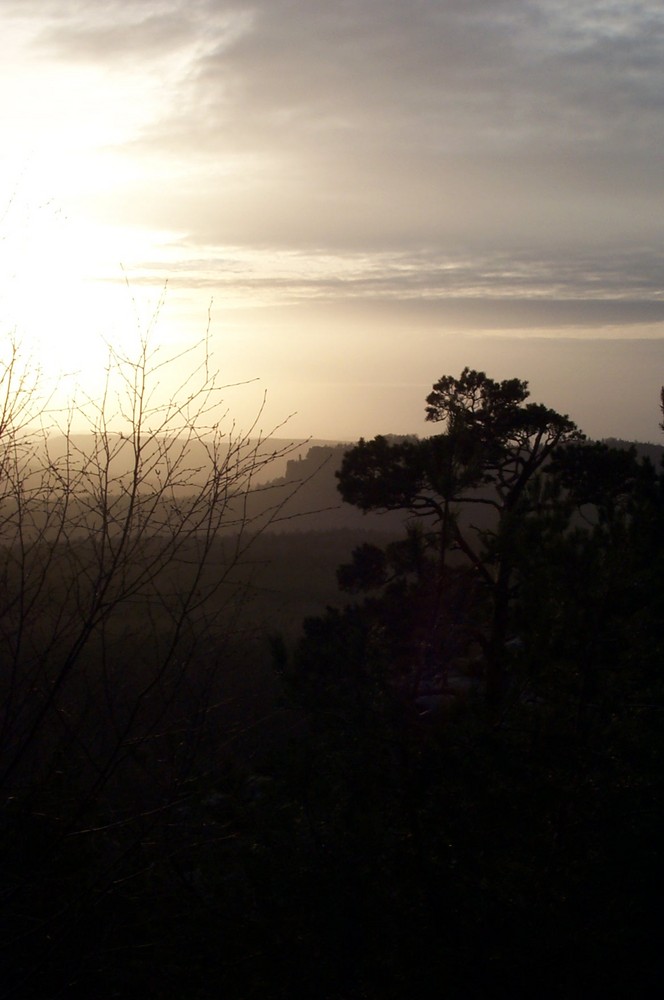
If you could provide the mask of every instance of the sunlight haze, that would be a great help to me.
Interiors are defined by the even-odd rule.
[[[660,441],[659,389],[664,381],[663,217],[664,6],[657,0],[360,0],[235,0],[2,0],[0,18],[4,42],[1,84],[0,315],[6,336],[14,333],[54,381],[65,373],[93,394],[101,383],[107,341],[128,352],[145,332],[168,354],[208,337],[216,366],[228,388],[228,414],[247,427],[267,394],[263,431],[285,421],[292,436],[352,440],[381,433],[425,432],[424,399],[436,379],[470,365],[496,378],[527,378],[534,399],[568,413],[589,435]]]

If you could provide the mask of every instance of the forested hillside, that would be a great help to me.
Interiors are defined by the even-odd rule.
[[[76,439],[38,468],[34,449],[44,441],[25,423],[6,372],[2,444],[0,652],[2,699],[0,750],[3,998],[122,997],[367,1000],[529,996],[545,998],[652,996],[660,980],[659,912],[664,625],[664,476],[660,450],[587,441],[570,418],[530,400],[527,383],[467,370],[436,382],[425,404],[435,433],[425,438],[387,436],[295,454],[275,448],[282,461],[271,479],[251,442],[199,437],[195,417],[136,427],[124,445],[98,422],[85,451]],[[214,386],[200,388],[203,414]]]

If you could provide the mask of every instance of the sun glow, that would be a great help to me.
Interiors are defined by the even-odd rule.
[[[104,390],[110,349],[127,358],[136,358],[142,338],[149,338],[153,327],[159,323],[159,343],[166,344],[176,336],[167,308],[159,315],[164,297],[164,286],[133,284],[134,264],[154,248],[154,236],[124,227],[101,227],[82,220],[69,219],[54,203],[37,203],[27,198],[16,198],[5,212],[0,242],[0,320],[6,340],[18,343],[21,357],[41,373],[41,389],[53,410],[65,412],[86,399],[98,399]]]
[[[127,154],[125,147],[153,117],[162,97],[156,78],[150,80],[138,61],[113,71],[100,63],[64,59],[47,55],[46,40],[58,32],[58,22],[38,24],[18,14],[6,20],[7,57],[0,68],[0,127],[5,138],[0,175],[0,323],[5,336],[10,334],[55,385],[68,375],[87,392],[94,395],[103,376],[109,345],[128,354],[153,323],[164,287],[135,281],[137,262],[158,259],[159,244],[172,238],[137,226],[112,220],[112,198],[130,208],[129,187],[148,169]],[[164,316],[159,330],[161,339],[169,337],[168,319]]]

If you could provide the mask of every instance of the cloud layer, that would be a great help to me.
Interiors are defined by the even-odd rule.
[[[166,276],[176,298],[217,295],[239,314],[260,307],[274,320],[298,314],[321,331],[345,314],[370,330],[390,329],[395,358],[407,330],[565,334],[578,338],[660,338],[664,317],[661,137],[664,133],[664,6],[655,0],[346,0],[4,0],[1,15],[14,62],[3,71],[15,81],[22,111],[0,110],[7,148],[32,135],[41,135],[55,196],[104,232],[155,233],[153,252],[128,250],[124,263],[135,287],[161,287]]]
[[[199,242],[343,249],[392,249],[428,245],[479,248],[658,240],[662,230],[650,207],[662,186],[660,149],[664,95],[664,10],[658,0],[597,0],[591,7],[563,0],[365,0],[361,3],[294,0],[142,2],[20,4],[41,12],[34,44],[52,59],[105,66],[110,73],[159,78],[162,103],[127,142],[167,178],[182,181],[176,197],[166,200],[150,184],[151,171],[137,188],[146,224],[186,230]]]

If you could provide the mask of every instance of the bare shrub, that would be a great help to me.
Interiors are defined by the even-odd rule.
[[[0,366],[0,793],[3,803],[3,905],[9,915],[7,945],[25,947],[26,956],[53,954],[94,900],[142,869],[173,848],[173,822],[217,765],[224,748],[220,677],[237,650],[236,610],[243,593],[233,575],[256,536],[276,518],[287,497],[266,493],[264,469],[291,449],[273,447],[254,425],[242,433],[224,414],[224,387],[210,370],[206,344],[166,360],[144,340],[134,360],[111,350],[102,395],[74,402],[66,413],[53,413],[41,393],[38,373],[23,365],[16,346]],[[183,369],[185,373],[167,400],[160,399],[160,383]],[[26,958],[15,989],[20,992],[35,973],[33,958]],[[190,834],[180,822],[176,839]]]

